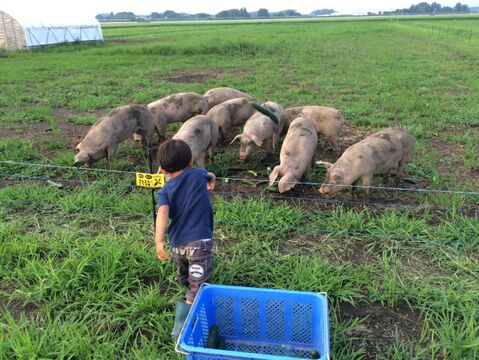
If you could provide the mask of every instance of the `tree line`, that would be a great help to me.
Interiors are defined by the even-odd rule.
[[[224,10],[216,14],[200,13],[195,14],[179,13],[171,10],[167,10],[161,13],[157,12],[153,12],[148,15],[137,15],[132,12],[124,12],[99,14],[95,17],[100,21],[147,21],[170,20],[219,19],[240,19],[263,18],[281,18],[331,15],[337,11],[330,9],[324,9],[316,10],[308,14],[301,14],[295,10],[289,9],[277,12],[270,12],[264,8],[260,8],[258,11],[248,12],[246,8]],[[472,12],[469,6],[458,2],[454,7],[444,6],[436,2],[430,4],[425,1],[415,5],[411,5],[409,8],[397,9],[393,11],[381,11],[377,13],[368,12],[368,15],[404,15],[427,14],[446,14],[459,13],[463,14]]]
[[[214,15],[205,13],[192,14],[184,13],[179,13],[169,10],[161,13],[157,12],[153,12],[148,15],[137,15],[132,12],[124,12],[99,14],[95,17],[100,21],[140,21],[171,20],[216,19],[239,19],[262,18],[280,18],[291,17],[314,16],[328,15],[332,14],[336,11],[332,9],[326,9],[316,10],[307,15],[303,15],[295,10],[289,9],[277,12],[269,12],[266,8],[261,8],[257,11],[252,12],[248,12],[246,8],[241,8],[239,9],[234,9],[224,10]]]
[[[456,14],[461,13],[463,14],[471,12],[470,8],[466,5],[458,2],[454,7],[445,6],[441,6],[441,4],[434,2],[430,4],[426,2],[422,2],[415,5],[411,5],[409,8],[397,9],[393,11],[388,11],[380,12],[377,14],[372,13],[368,13],[368,15],[403,15],[408,14],[412,15],[421,14]]]

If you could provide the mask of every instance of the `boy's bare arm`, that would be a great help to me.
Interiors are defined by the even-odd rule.
[[[164,239],[169,217],[169,205],[163,205],[159,207],[156,220],[155,244],[157,255],[160,260],[168,260],[169,256],[165,249],[164,244]]]
[[[208,180],[207,187],[208,191],[210,191],[214,189],[215,185],[216,177],[214,173],[210,172],[207,173]]]

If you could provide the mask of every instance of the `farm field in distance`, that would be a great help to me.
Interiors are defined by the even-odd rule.
[[[259,101],[274,100],[284,108],[303,105],[320,105],[342,109],[348,122],[340,134],[342,150],[378,130],[395,126],[406,126],[417,139],[415,157],[399,187],[376,175],[367,201],[360,201],[347,193],[330,200],[320,196],[318,191],[326,170],[318,165],[292,191],[280,194],[266,190],[268,173],[279,161],[279,146],[274,156],[260,162],[261,150],[247,163],[240,162],[237,143],[218,145],[214,162],[206,167],[220,178],[211,197],[215,214],[216,265],[213,283],[329,293],[332,359],[473,359],[479,357],[479,204],[479,16],[436,17],[255,22],[112,24],[102,26],[105,43],[53,47],[36,51],[0,52],[0,321],[0,358],[96,358],[181,359],[171,339],[175,301],[181,299],[185,291],[175,280],[173,262],[158,262],[154,249],[150,190],[134,187],[134,171],[148,172],[148,162],[141,146],[131,140],[122,142],[109,172],[105,159],[94,164],[93,170],[72,167],[75,148],[92,124],[115,107],[130,103],[146,104],[173,93],[190,91],[202,93],[214,87],[229,86],[250,94]],[[315,160],[335,161],[339,155],[325,148],[324,138],[320,134]],[[170,138],[180,126],[172,123],[167,130]],[[230,139],[242,129],[232,128]]]

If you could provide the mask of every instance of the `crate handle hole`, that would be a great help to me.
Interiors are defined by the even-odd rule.
[[[199,316],[197,316],[199,315],[195,316],[192,323],[192,327],[191,328],[193,333],[195,331],[196,325],[197,325]]]

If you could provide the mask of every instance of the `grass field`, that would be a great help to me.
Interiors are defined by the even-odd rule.
[[[470,359],[479,358],[479,223],[478,219],[479,185],[479,17],[368,20],[120,25],[103,26],[105,43],[56,47],[30,52],[0,52],[0,358],[82,359],[99,358],[180,359],[170,338],[175,303],[185,292],[175,281],[173,263],[158,263],[154,250],[150,192],[135,187],[132,171],[148,171],[144,150],[131,141],[123,142],[109,172],[105,161],[97,162],[93,170],[72,168],[74,149],[93,123],[114,107],[132,102],[147,103],[175,92],[192,91],[200,93],[217,86],[231,86],[251,94],[260,101],[273,100],[285,107],[314,104],[342,109],[349,123],[341,135],[343,149],[379,129],[400,125],[408,127],[417,138],[415,158],[398,190],[376,177],[369,201],[360,203],[345,194],[334,200],[323,199],[317,191],[324,178],[324,170],[316,167],[303,183],[283,196],[264,190],[268,171],[278,160],[277,156],[266,164],[259,161],[260,153],[248,164],[240,163],[237,145],[220,145],[215,163],[207,167],[221,177],[212,197],[215,214],[216,265],[213,283],[327,292],[330,301],[331,345],[333,359]],[[337,155],[325,149],[321,137],[315,159],[334,161]],[[167,134],[172,135],[179,125],[173,124]]]

